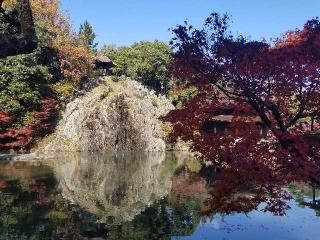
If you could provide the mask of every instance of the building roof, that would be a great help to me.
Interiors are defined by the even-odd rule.
[[[113,63],[111,59],[106,56],[97,56],[95,59],[96,62],[105,63]]]
[[[231,122],[234,116],[232,115],[220,115],[213,117],[210,119],[211,121],[220,122]]]
[[[260,117],[258,116],[243,116],[225,115],[219,115],[211,118],[210,121],[219,122],[223,122],[228,123],[240,121],[238,122],[249,122],[262,123],[262,121]]]

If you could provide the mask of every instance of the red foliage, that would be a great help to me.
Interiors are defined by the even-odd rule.
[[[316,19],[307,22],[303,30],[291,31],[273,45],[262,42],[249,41],[241,36],[235,38],[227,31],[228,18],[214,13],[207,19],[203,29],[198,30],[189,25],[179,26],[173,31],[176,35],[171,44],[175,48],[173,72],[176,78],[189,80],[189,84],[198,88],[199,94],[182,108],[170,112],[164,119],[172,123],[175,128],[171,136],[172,141],[179,137],[186,141],[192,140],[192,148],[203,160],[211,162],[215,173],[210,177],[215,181],[212,199],[208,203],[214,209],[217,205],[225,206],[224,212],[234,209],[229,205],[225,205],[240,191],[253,190],[255,197],[236,197],[240,201],[230,201],[241,208],[241,202],[251,202],[251,208],[255,208],[258,202],[263,201],[268,203],[267,208],[279,214],[283,202],[279,200],[288,195],[280,189],[283,185],[293,181],[312,181],[320,183],[320,149],[319,138],[310,138],[320,116],[320,22]],[[221,111],[222,106],[232,109],[228,132],[216,134],[204,127]],[[258,121],[269,130],[267,138],[262,138],[258,126]],[[252,120],[258,117],[259,121]]]
[[[7,188],[7,182],[4,180],[0,180],[0,191],[1,191]]]
[[[0,113],[0,148],[7,149],[20,149],[24,147],[28,147],[32,142],[35,138],[43,135],[48,132],[56,114],[56,102],[51,99],[45,99],[41,101],[41,107],[39,111],[34,111],[33,115],[35,119],[31,124],[22,129],[17,129],[10,126],[12,119],[8,114],[4,113]]]
[[[48,190],[44,182],[38,181],[33,179],[29,184],[28,182],[28,188],[27,192],[36,194],[36,197],[34,201],[33,202],[34,205],[39,206],[44,206],[48,204],[49,202],[49,200],[47,196],[48,192]],[[0,191],[3,191],[10,187],[10,181],[8,180],[0,180]]]
[[[49,203],[49,199],[47,197],[47,188],[45,184],[46,183],[39,182],[34,180],[34,182],[33,180],[29,186],[29,192],[35,193],[37,194],[37,198],[36,199],[33,203],[38,206],[44,206],[48,204]]]
[[[1,128],[9,124],[10,124],[11,120],[11,117],[7,114],[3,112],[0,112],[0,126]]]

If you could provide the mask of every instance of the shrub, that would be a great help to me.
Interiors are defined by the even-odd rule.
[[[64,102],[68,101],[71,97],[75,90],[75,88],[73,84],[70,81],[64,80],[57,83],[51,85],[52,89],[54,90],[56,94],[58,99],[62,102]]]
[[[189,87],[184,89],[183,89],[178,96],[173,96],[173,104],[178,107],[182,107],[184,105],[190,100],[197,95],[198,91],[197,88],[193,87]]]
[[[152,100],[152,104],[154,107],[158,107],[158,102],[156,98],[152,98],[151,102]]]
[[[26,114],[36,107],[41,97],[47,95],[49,91],[48,84],[52,77],[47,67],[42,65],[38,65],[33,54],[29,55],[26,55],[10,57],[0,60],[0,110],[9,114],[15,117],[15,122],[22,124]]]
[[[161,128],[165,136],[165,138],[168,138],[171,133],[172,133],[173,129],[172,125],[168,122],[162,122],[161,124]]]

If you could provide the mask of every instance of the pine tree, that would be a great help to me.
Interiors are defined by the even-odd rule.
[[[85,42],[88,46],[90,49],[95,50],[98,44],[94,42],[95,38],[96,38],[96,34],[94,33],[92,25],[86,20],[83,24],[80,25],[79,35],[80,33],[84,38]]]

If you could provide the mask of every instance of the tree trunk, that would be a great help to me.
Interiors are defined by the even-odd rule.
[[[312,186],[312,190],[313,200],[313,204],[316,204],[316,187],[314,186]]]
[[[14,55],[31,53],[35,49],[37,48],[37,38],[31,9],[30,5],[29,0],[18,0],[18,8],[20,16],[20,27],[21,31],[20,35],[15,35],[1,36],[0,41],[0,57],[5,57]]]

